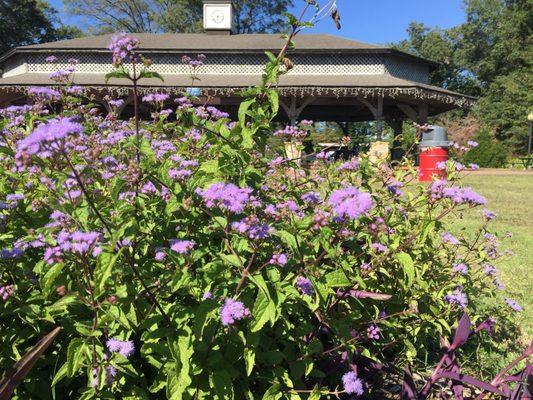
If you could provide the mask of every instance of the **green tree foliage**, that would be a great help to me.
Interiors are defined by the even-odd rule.
[[[466,164],[473,163],[485,168],[497,168],[504,167],[507,161],[507,150],[503,144],[496,141],[490,129],[485,127],[480,129],[475,137],[475,140],[478,144],[478,146],[472,149],[465,154],[462,160]]]
[[[408,29],[409,39],[400,42],[397,47],[416,55],[434,60],[442,64],[431,76],[431,83],[453,90],[479,97],[479,102],[473,113],[483,122],[494,128],[497,139],[504,142],[516,153],[524,153],[527,133],[526,115],[531,109],[533,45],[533,0],[465,0],[466,22],[450,29],[429,28],[419,23],[412,23]]]
[[[457,28],[445,30],[439,28],[431,29],[422,23],[412,22],[407,29],[409,39],[402,41],[395,46],[399,49],[439,63],[439,66],[430,74],[430,83],[434,85],[461,92],[467,94],[478,95],[480,91],[479,85],[474,76],[462,66],[456,55],[459,44],[459,34]]]
[[[0,53],[4,53],[16,46],[32,44],[42,42],[64,39],[74,37],[80,33],[75,28],[61,24],[57,17],[57,11],[44,1],[38,0],[0,0]]]
[[[85,17],[88,24],[95,30],[99,32],[125,31],[130,32],[202,32],[202,26],[203,4],[202,0],[124,0],[118,2],[114,0],[63,0],[69,13]],[[260,33],[280,31],[285,25],[282,15],[292,4],[292,0],[237,0],[233,2],[235,15],[235,30],[239,33]]]

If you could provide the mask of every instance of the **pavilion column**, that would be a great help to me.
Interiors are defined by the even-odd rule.
[[[384,101],[383,97],[377,97],[377,103],[373,104],[365,98],[358,98],[358,100],[366,106],[371,112],[373,116],[376,121],[376,135],[377,141],[382,141],[383,125],[384,116],[383,113],[383,105]]]
[[[387,124],[393,129],[393,146],[391,154],[391,159],[394,163],[394,161],[399,161],[405,156],[405,152],[401,146],[401,142],[400,138],[403,133],[403,119],[391,119],[387,120]]]
[[[302,102],[299,105],[297,98],[294,96],[287,101],[283,99],[280,99],[280,104],[286,113],[291,125],[294,126],[298,121],[300,115],[305,108],[314,101],[314,97],[311,96],[303,98]]]

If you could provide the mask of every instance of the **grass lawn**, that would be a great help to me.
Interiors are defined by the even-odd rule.
[[[506,286],[504,294],[518,302],[524,310],[517,318],[521,327],[524,341],[530,341],[533,335],[533,172],[502,170],[481,170],[464,177],[463,184],[470,186],[476,191],[487,198],[488,204],[486,208],[496,213],[498,217],[490,223],[492,230],[498,233],[502,243],[502,249],[508,249],[515,253],[510,257],[506,256],[497,264],[502,273],[501,279]],[[480,222],[481,209],[466,212],[455,226],[455,230],[472,230],[479,226]],[[505,232],[512,232],[513,237],[505,237]]]

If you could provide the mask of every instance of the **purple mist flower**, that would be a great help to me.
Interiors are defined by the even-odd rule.
[[[185,255],[189,253],[191,249],[195,247],[195,243],[194,241],[186,240],[175,240],[171,241],[171,250],[180,254],[181,254]]]
[[[460,241],[454,236],[451,233],[447,232],[443,232],[441,235],[442,242],[454,245],[459,245],[460,243]]]
[[[154,258],[155,260],[160,262],[165,260],[166,256],[166,253],[164,251],[160,250],[157,250]]]
[[[6,285],[0,287],[0,299],[4,300],[2,301],[7,301],[8,298],[14,295],[15,291],[15,286],[13,285]]]
[[[206,190],[196,189],[196,193],[202,197],[207,207],[211,208],[216,207],[238,214],[243,212],[250,199],[250,194],[252,193],[252,189],[246,188],[241,188],[231,183],[227,184],[221,182],[210,185]]]
[[[108,350],[113,353],[118,353],[127,358],[133,354],[135,350],[133,341],[122,341],[115,338],[110,338],[106,343]]]
[[[509,298],[505,298],[505,301],[508,306],[513,310],[517,312],[519,312],[523,311],[522,307],[515,301]]]
[[[334,191],[330,196],[329,201],[337,217],[342,219],[347,218],[352,219],[356,219],[365,214],[373,207],[373,201],[369,193],[360,192],[356,187],[348,187]]]
[[[380,337],[379,333],[380,331],[378,327],[374,324],[370,324],[370,325],[367,329],[367,337],[370,339],[374,340],[378,340]]]
[[[492,219],[496,218],[496,214],[491,211],[487,209],[484,209],[483,211],[483,215],[485,219],[490,220],[494,220]]]
[[[347,162],[344,163],[337,168],[339,172],[340,171],[354,171],[358,170],[359,166],[359,162],[358,158],[353,158]]]
[[[19,142],[17,148],[17,155],[19,158],[22,154],[35,155],[45,158],[58,151],[64,149],[64,142],[69,136],[82,134],[83,130],[83,126],[67,118],[60,118],[51,120],[38,126],[31,134]]]
[[[307,192],[301,196],[301,198],[304,202],[315,203],[319,203],[322,201],[321,196],[319,193],[315,192]]]
[[[457,272],[462,274],[465,275],[468,273],[468,266],[464,263],[454,263],[452,266],[454,272]]]
[[[280,136],[294,138],[301,138],[306,137],[307,133],[306,131],[301,129],[296,126],[293,126],[287,125],[284,129],[278,130],[273,133],[274,136]]]
[[[444,300],[449,303],[452,304],[456,305],[462,309],[465,310],[468,303],[468,299],[465,293],[463,293],[461,285],[452,292],[444,296]]]
[[[277,254],[273,254],[269,262],[269,264],[274,265],[285,266],[288,260],[287,261],[287,256],[283,253],[275,253]]]
[[[220,310],[220,320],[223,326],[228,326],[234,324],[236,321],[244,319],[250,315],[250,311],[245,306],[242,302],[227,298],[224,303]]]
[[[363,394],[364,390],[362,381],[358,378],[356,372],[351,371],[344,374],[342,378],[343,385],[345,390],[347,394],[354,394],[359,396]]]
[[[140,43],[139,39],[133,37],[129,37],[126,33],[122,33],[115,36],[114,35],[108,48],[112,51],[113,61],[113,65],[118,66],[122,65],[125,61],[138,61],[138,56],[135,52],[139,47]]]
[[[314,291],[314,288],[311,281],[305,277],[299,276],[297,279],[295,286],[300,290],[301,294],[302,293],[311,297]]]
[[[60,92],[54,89],[47,87],[30,87],[27,91],[28,95],[36,100],[36,101],[44,103],[56,101],[60,100],[61,96]]]
[[[114,366],[110,365],[107,365],[105,368],[106,381],[106,385],[110,386],[111,385],[114,383],[116,376],[117,372]]]
[[[211,299],[215,298],[214,297],[213,295],[210,291],[206,291],[202,296],[202,300]]]

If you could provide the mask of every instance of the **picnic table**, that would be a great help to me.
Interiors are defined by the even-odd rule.
[[[533,155],[527,155],[529,156],[519,157],[519,159],[522,163],[524,165],[525,169],[528,169],[532,167],[533,165]]]

